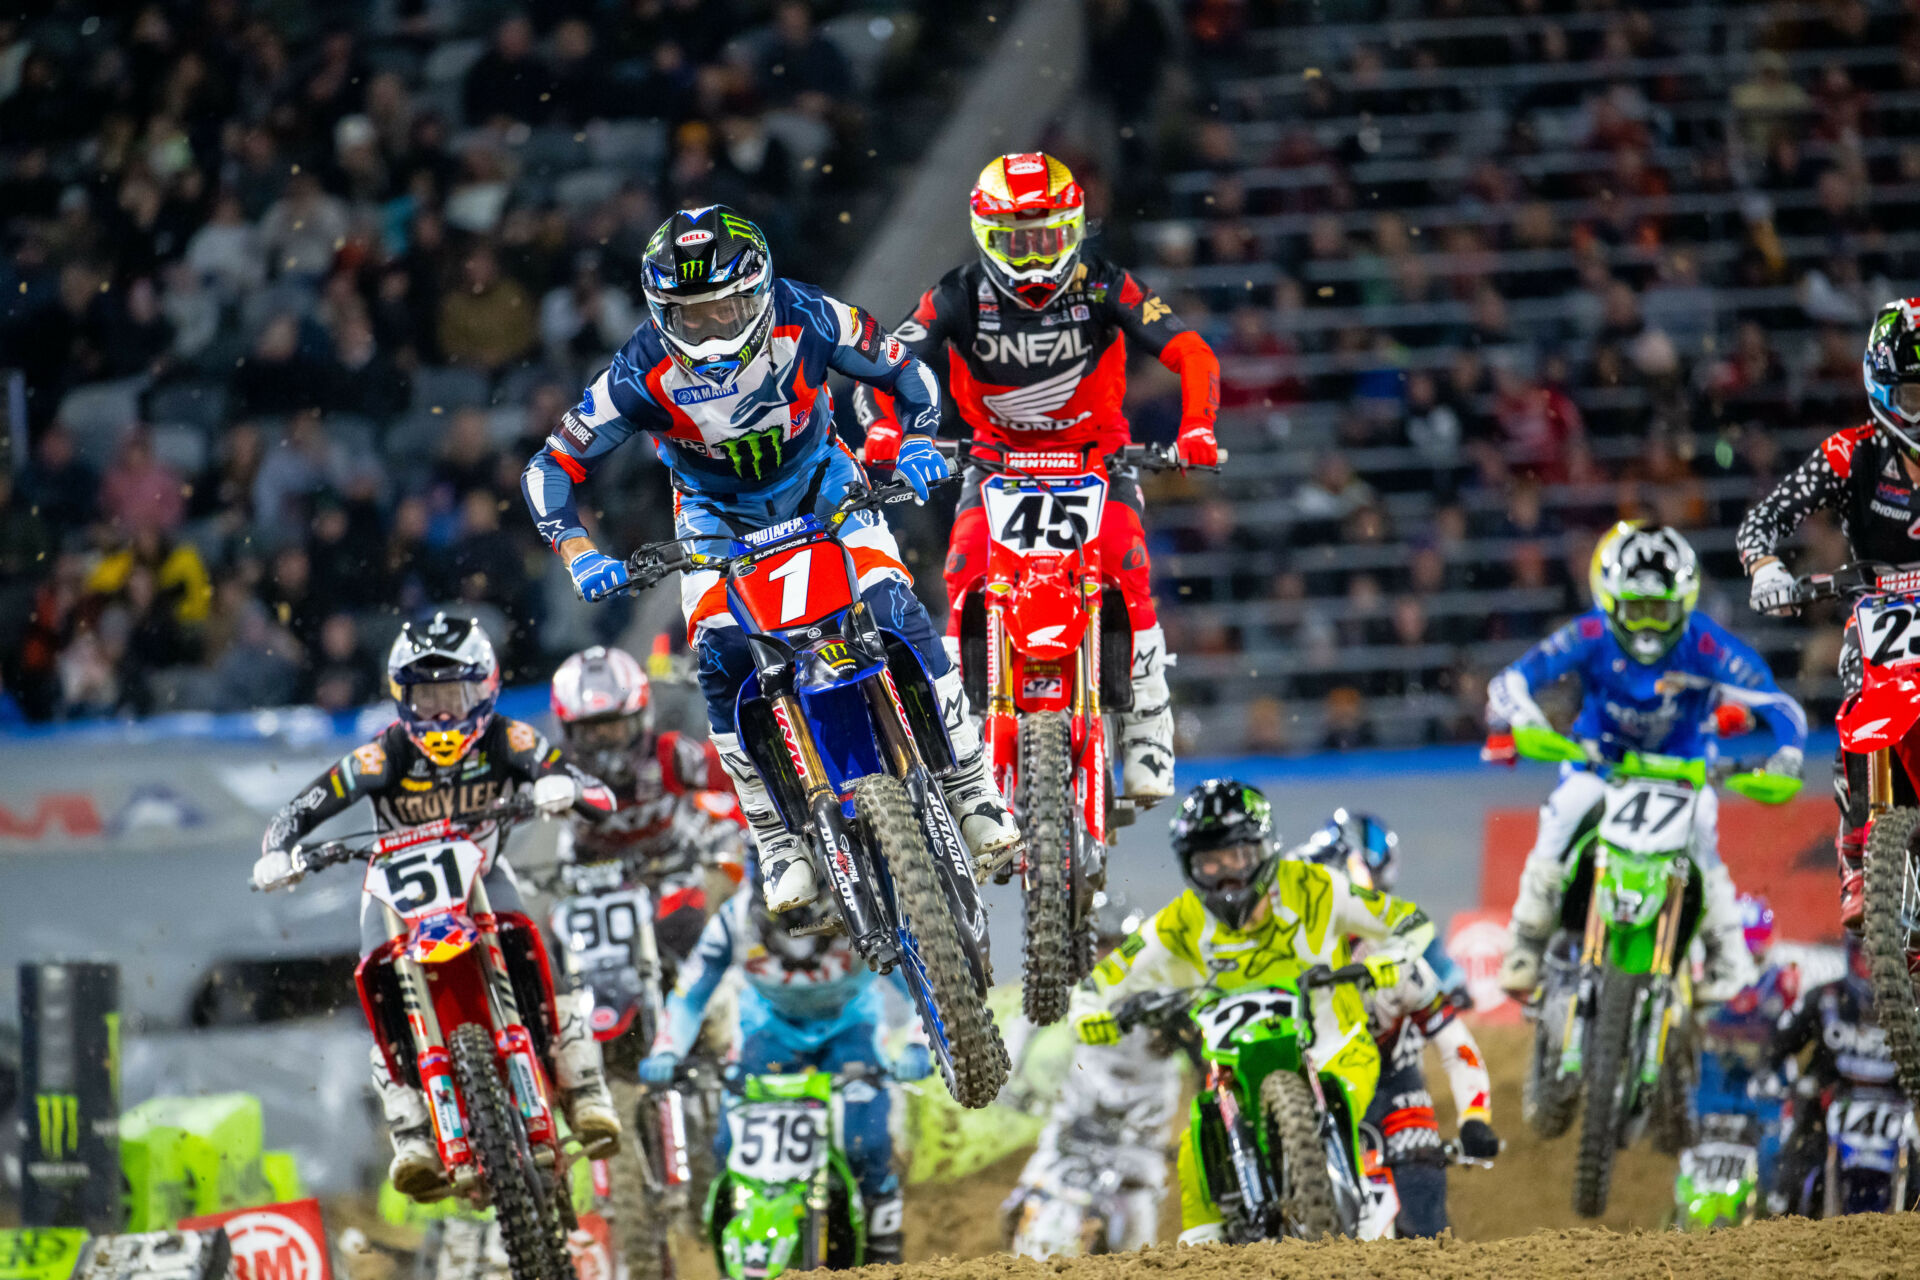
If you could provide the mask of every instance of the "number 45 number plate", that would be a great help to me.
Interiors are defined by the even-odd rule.
[[[1868,663],[1880,667],[1896,667],[1920,663],[1920,607],[1920,596],[1870,598],[1862,602],[1855,611],[1862,650]]]

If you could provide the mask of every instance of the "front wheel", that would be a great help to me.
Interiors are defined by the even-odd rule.
[[[1032,713],[1021,719],[1019,735],[1020,776],[1017,805],[1022,821],[1026,853],[1023,900],[1026,927],[1023,981],[1023,1012],[1034,1026],[1050,1025],[1065,1016],[1076,973],[1069,867],[1075,850],[1075,814],[1069,721],[1063,713]]]
[[[1609,969],[1601,977],[1597,1011],[1590,1026],[1585,1057],[1585,1107],[1576,1168],[1573,1207],[1581,1217],[1596,1218],[1604,1213],[1609,1197],[1612,1169],[1620,1141],[1630,1087],[1629,1076],[1636,1068],[1637,1057],[1633,1051],[1632,1028],[1641,988],[1639,976]]]
[[[1281,1199],[1280,1210],[1286,1234],[1311,1240],[1343,1232],[1326,1151],[1320,1136],[1319,1114],[1311,1087],[1302,1077],[1277,1070],[1267,1076],[1260,1089],[1261,1106],[1274,1152]]]
[[[673,1280],[675,1271],[668,1241],[670,1207],[660,1168],[657,1109],[649,1093],[621,1078],[610,1083],[619,1114],[633,1118],[633,1131],[609,1160],[613,1233],[630,1280]]]
[[[548,1198],[554,1193],[534,1159],[519,1109],[511,1102],[496,1063],[494,1046],[485,1026],[467,1022],[456,1029],[448,1042],[455,1076],[466,1109],[469,1131],[491,1199],[514,1280],[569,1280],[574,1271],[565,1235]]]
[[[1010,1061],[996,1026],[975,981],[918,820],[903,784],[892,775],[876,774],[858,778],[853,787],[856,816],[891,877],[908,980],[951,1096],[964,1107],[981,1108],[991,1104],[1009,1074]]]
[[[1898,1073],[1901,1089],[1908,1097],[1920,1097],[1920,1018],[1910,960],[1916,945],[1916,932],[1920,930],[1920,878],[1916,877],[1913,849],[1916,830],[1920,830],[1920,809],[1896,808],[1878,816],[1871,826],[1865,854],[1865,911],[1863,939],[1872,978],[1877,1017],[1885,1033]]]

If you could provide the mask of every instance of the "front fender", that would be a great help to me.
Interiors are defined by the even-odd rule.
[[[1843,705],[1837,717],[1837,724],[1843,748],[1852,753],[1866,753],[1894,747],[1920,722],[1920,668],[1883,669],[1867,668],[1862,690]]]

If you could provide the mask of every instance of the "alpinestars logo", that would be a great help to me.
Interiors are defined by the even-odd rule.
[[[77,1096],[72,1094],[39,1094],[35,1098],[41,1153],[48,1162],[62,1162],[77,1153],[79,1140],[79,1110]]]
[[[763,479],[782,464],[784,433],[782,428],[771,427],[718,442],[714,447],[726,454],[738,475],[743,478]]]

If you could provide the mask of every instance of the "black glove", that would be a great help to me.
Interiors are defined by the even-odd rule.
[[[1490,1124],[1483,1120],[1476,1118],[1467,1120],[1460,1126],[1458,1135],[1460,1149],[1467,1158],[1478,1160],[1491,1160],[1497,1157],[1501,1148],[1499,1138]]]

